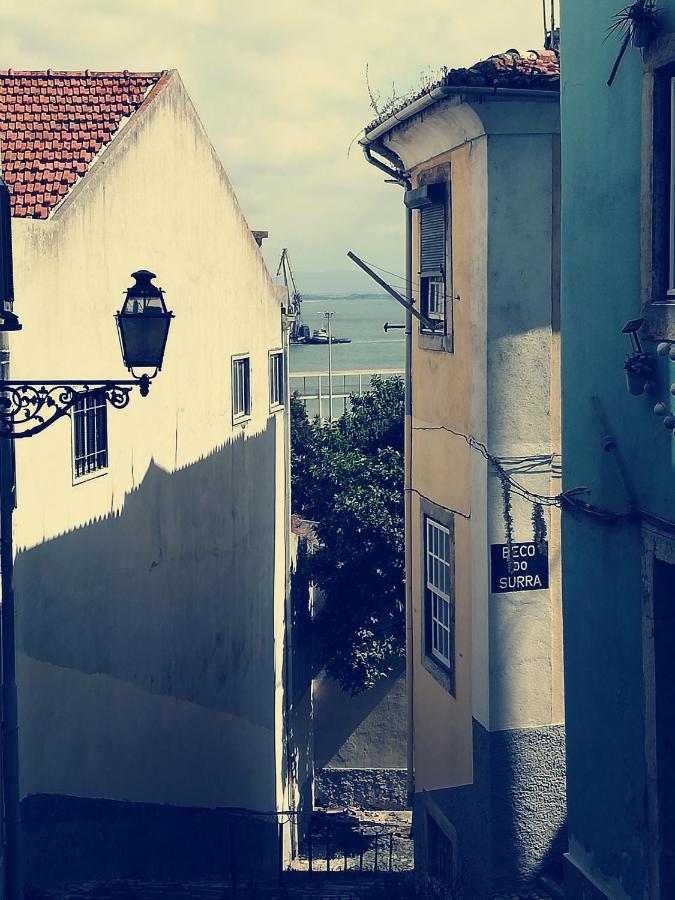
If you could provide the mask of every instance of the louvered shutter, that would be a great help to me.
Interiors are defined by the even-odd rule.
[[[420,268],[421,274],[444,272],[446,263],[446,202],[437,202],[421,208],[420,213],[421,218],[420,225]]]

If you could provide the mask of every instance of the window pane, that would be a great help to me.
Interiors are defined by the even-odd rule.
[[[233,418],[248,415],[250,411],[249,367],[249,362],[248,358],[232,360],[232,396]]]

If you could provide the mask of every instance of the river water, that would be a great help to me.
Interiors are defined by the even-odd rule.
[[[383,332],[384,322],[403,323],[405,316],[404,311],[398,303],[385,295],[350,295],[302,298],[302,321],[312,330],[325,326],[322,314],[326,311],[334,312],[331,329],[336,337],[346,337],[352,339],[350,344],[336,344],[332,346],[333,368],[334,372],[358,369],[364,369],[375,372],[381,369],[402,369],[404,360],[404,339],[402,330]],[[290,374],[312,371],[328,371],[328,346],[292,345],[290,357]]]

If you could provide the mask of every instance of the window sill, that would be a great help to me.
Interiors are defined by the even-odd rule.
[[[232,420],[233,427],[236,426],[245,426],[251,419],[251,414],[245,414],[247,415],[238,416]]]
[[[436,333],[420,329],[418,336],[418,348],[425,350],[447,352],[451,353],[454,352],[454,342],[452,333]]]
[[[270,413],[273,414],[283,411],[285,405],[283,403],[279,403],[279,404],[270,405]]]
[[[89,482],[98,478],[105,476],[109,473],[109,468],[107,467],[79,476],[72,476],[72,486],[74,487],[84,483]]]
[[[455,698],[455,680],[454,673],[452,672],[433,657],[426,652],[422,652],[422,665],[431,676],[450,694]]]

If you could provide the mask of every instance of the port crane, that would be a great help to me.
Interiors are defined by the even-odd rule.
[[[292,344],[304,343],[306,338],[309,334],[309,328],[302,323],[301,312],[302,297],[297,289],[291,266],[287,248],[283,248],[276,276],[282,275],[288,299],[287,304],[287,314],[293,318],[289,339]]]

